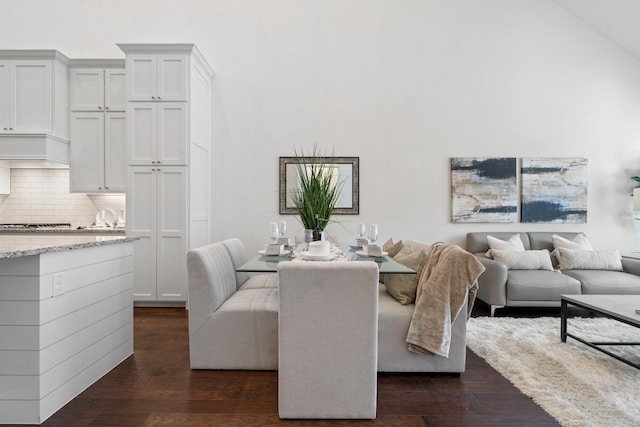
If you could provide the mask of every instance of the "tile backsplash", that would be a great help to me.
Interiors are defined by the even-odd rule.
[[[11,169],[11,195],[0,195],[0,223],[71,223],[72,227],[87,226],[94,223],[96,214],[99,209],[112,209],[117,214],[120,209],[125,209],[125,194],[90,195],[79,193],[69,193],[69,169]]]

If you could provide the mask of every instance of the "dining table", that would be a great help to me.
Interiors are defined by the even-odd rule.
[[[350,247],[339,247],[338,249],[344,256],[337,257],[337,260],[323,261],[304,261],[300,260],[300,262],[333,262],[356,261],[374,261],[378,266],[380,274],[415,274],[416,271],[398,262],[388,255],[382,256],[370,256],[362,255],[362,248],[349,246]],[[258,254],[236,269],[237,272],[270,273],[276,273],[278,264],[283,261],[290,261],[295,250],[292,246],[282,255],[268,255]]]

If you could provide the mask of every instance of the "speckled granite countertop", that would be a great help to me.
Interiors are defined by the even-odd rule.
[[[67,251],[97,246],[127,242],[131,242],[139,239],[138,237],[112,236],[70,235],[43,235],[40,233],[28,234],[24,233],[19,235],[0,235],[0,259],[11,258],[15,258],[53,252]]]
[[[0,236],[5,235],[16,235],[14,234],[27,235],[31,234],[44,235],[86,235],[125,235],[125,229],[101,228],[63,229],[42,229],[32,228],[28,229],[22,228],[18,228],[14,229],[0,229]]]

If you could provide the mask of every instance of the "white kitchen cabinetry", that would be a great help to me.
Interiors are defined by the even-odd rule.
[[[127,156],[129,165],[187,165],[187,137],[188,131],[187,116],[188,102],[131,102],[129,110],[130,123],[129,128],[130,135]]]
[[[122,112],[72,112],[71,117],[71,151],[70,192],[97,193],[108,192],[121,193],[126,192],[126,164],[124,159],[126,136],[126,114]]]
[[[134,276],[134,301],[186,301],[186,287],[184,282],[186,275],[186,266],[183,261],[187,250],[187,167],[146,167],[138,166],[129,168],[129,176],[128,180],[129,190],[127,200],[131,199],[127,209],[128,217],[127,222],[128,234],[140,237],[136,245]]]
[[[188,65],[187,55],[183,54],[133,54],[127,55],[126,67],[131,73],[131,77],[128,81],[127,92],[129,101],[187,101]]]
[[[42,50],[27,51],[11,50],[0,50],[0,159],[11,160],[22,160],[27,159],[50,160],[67,163],[69,159],[68,136],[68,59],[58,51]]]
[[[110,69],[86,68],[71,68],[71,90],[70,103],[71,111],[126,111],[126,77],[124,68]]]
[[[3,105],[0,120],[0,132],[52,132],[52,82],[51,61],[43,60],[15,60],[13,61],[4,61],[0,66],[4,69],[0,74],[4,80],[0,85],[3,89],[0,95],[0,101]]]
[[[124,60],[72,60],[70,92],[71,114],[70,122],[71,144],[70,191],[88,193],[125,193],[127,173],[126,166],[126,133],[127,129],[125,89],[126,85]],[[105,66],[112,66],[116,68],[100,68]]]
[[[211,101],[213,72],[194,44],[126,44],[118,46],[126,53],[127,95],[127,152],[128,170],[126,212],[127,235],[141,238],[134,245],[134,299],[138,304],[163,305],[185,304],[187,295],[186,252],[192,248],[202,246],[210,242],[211,146]]]

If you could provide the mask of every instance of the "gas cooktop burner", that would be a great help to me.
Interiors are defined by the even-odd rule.
[[[16,223],[14,224],[0,224],[0,229],[67,229],[71,228],[71,223],[41,223],[37,224],[33,223]]]

